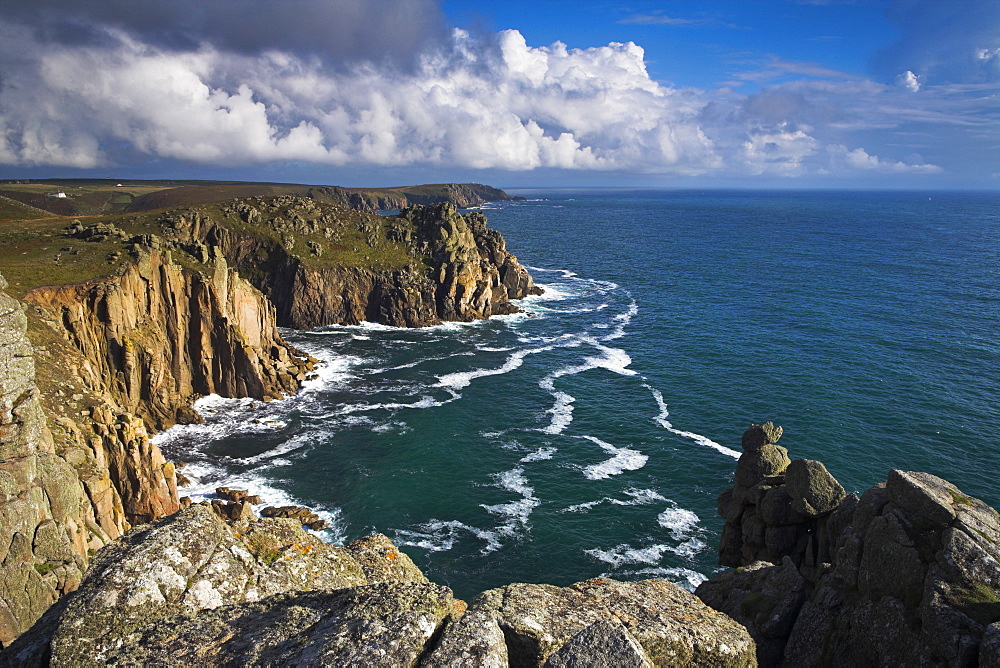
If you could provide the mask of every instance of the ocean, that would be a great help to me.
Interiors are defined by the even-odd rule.
[[[883,481],[891,468],[930,471],[994,506],[1000,505],[1000,403],[1000,193],[906,192],[514,190],[527,200],[487,205],[485,214],[546,293],[521,301],[521,314],[410,331],[371,324],[282,332],[290,342],[327,363],[296,397],[269,403],[208,397],[198,403],[207,424],[174,427],[155,439],[169,458],[185,461],[194,485],[183,492],[202,499],[220,485],[250,489],[272,504],[295,503],[315,510],[331,524],[322,537],[342,544],[378,530],[393,539],[433,581],[450,586],[462,599],[510,582],[571,583],[600,575],[624,579],[666,578],[691,589],[716,571],[716,549],[722,523],[715,510],[717,494],[731,484],[742,432],[750,423],[771,420],[783,426],[790,457],[820,459],[851,493]]]

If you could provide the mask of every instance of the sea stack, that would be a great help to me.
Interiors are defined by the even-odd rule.
[[[740,567],[702,583],[695,592],[703,601],[743,623],[754,637],[760,665],[887,665],[1000,666],[1000,516],[997,511],[940,478],[927,473],[891,470],[886,481],[860,495],[848,494],[820,462],[800,458],[783,465],[774,443],[782,431],[769,423],[751,426],[743,436],[744,452],[737,466],[736,485],[719,495],[719,513],[727,519],[719,551],[720,564]],[[768,468],[758,463],[766,459],[775,463]],[[770,449],[773,454],[762,457],[753,455]]]

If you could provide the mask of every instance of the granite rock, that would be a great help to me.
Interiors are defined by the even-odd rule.
[[[470,604],[470,611],[485,609],[493,612],[506,637],[511,665],[542,665],[583,630],[598,622],[621,622],[652,662],[657,665],[691,665],[746,666],[756,665],[754,643],[744,628],[725,615],[715,612],[688,592],[666,581],[653,580],[631,583],[596,578],[563,588],[546,585],[514,584],[485,592]],[[567,650],[557,661],[568,661],[571,651]]]
[[[995,510],[933,474],[892,470],[885,481],[858,496],[848,495],[820,462],[802,459],[791,461],[780,480],[757,481],[751,489],[744,486],[756,477],[738,475],[732,492],[720,494],[719,511],[726,518],[719,550],[720,564],[741,567],[704,582],[697,590],[702,599],[745,625],[757,642],[760,665],[899,665],[964,666],[995,661],[1000,607],[1000,516]],[[758,429],[746,437],[752,447],[769,448]]]

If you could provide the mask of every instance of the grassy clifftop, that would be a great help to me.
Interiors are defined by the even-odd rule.
[[[449,201],[461,207],[477,205],[487,201],[502,201],[511,199],[504,191],[479,184],[433,184],[384,188],[350,188],[297,184],[216,181],[135,181],[63,179],[50,179],[35,181],[0,181],[0,220],[30,217],[21,207],[63,216],[79,216],[129,212],[133,213],[174,207],[213,203],[239,198],[288,195],[306,197],[322,202],[339,204],[366,211],[402,208],[414,204],[427,204]]]
[[[245,221],[237,205],[231,203],[207,204],[146,212],[88,216],[55,216],[25,207],[11,212],[25,217],[0,219],[0,264],[9,283],[11,294],[21,297],[36,286],[83,283],[114,274],[128,259],[128,252],[137,238],[143,241],[160,238],[170,241],[190,241],[190,227],[198,221],[209,221],[238,237],[285,249],[308,265],[364,266],[379,269],[402,267],[415,262],[405,245],[389,239],[392,222],[382,217],[331,204],[316,204],[305,198],[278,197],[274,198],[253,198],[258,216]],[[198,262],[197,251],[175,253],[179,262]],[[79,223],[76,233],[68,229],[75,223]]]

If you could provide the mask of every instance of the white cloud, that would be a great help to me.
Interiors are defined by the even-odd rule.
[[[850,150],[845,146],[835,144],[826,146],[826,151],[830,159],[830,166],[833,171],[848,171],[852,172],[861,171],[868,171],[886,173],[931,174],[939,173],[943,171],[939,166],[931,164],[909,164],[897,161],[885,161],[874,155],[870,155],[862,147]]]
[[[744,159],[748,171],[753,174],[770,174],[793,176],[801,174],[805,167],[805,161],[817,151],[818,142],[801,129],[791,130],[782,127],[768,130],[758,130],[750,133],[743,145]]]
[[[985,48],[976,49],[976,56],[979,61],[990,61],[1000,59],[1000,48],[989,49]]]
[[[912,92],[917,92],[921,89],[921,84],[917,76],[912,71],[908,70],[897,75],[896,80],[896,84],[901,87]]]
[[[296,160],[333,164],[359,162],[380,165],[445,164],[477,168],[637,168],[642,170],[696,172],[717,165],[710,141],[699,131],[697,117],[701,103],[684,93],[660,86],[646,74],[643,50],[632,43],[572,50],[559,43],[541,48],[529,47],[517,31],[504,31],[486,45],[457,30],[449,49],[426,54],[415,73],[364,65],[347,72],[328,72],[322,65],[288,53],[272,52],[259,56],[237,55],[205,47],[193,52],[165,52],[111,30],[109,47],[49,48],[19,74],[30,86],[5,88],[0,94],[0,107],[7,138],[6,161],[23,163],[91,166],[113,159],[98,145],[105,140],[124,141],[148,155],[212,164]]]
[[[883,94],[885,87],[858,80],[792,82],[767,88],[752,96],[663,85],[648,76],[643,49],[632,42],[573,50],[561,43],[534,48],[514,29],[481,38],[456,29],[448,41],[421,53],[411,69],[360,61],[349,68],[330,68],[323,58],[277,49],[257,52],[227,50],[205,43],[186,50],[160,48],[118,28],[102,28],[102,39],[75,46],[35,43],[32,33],[0,24],[0,164],[91,167],[133,160],[134,154],[211,165],[238,165],[296,161],[327,165],[422,166],[505,170],[560,169],[689,175],[712,174],[764,174],[790,176],[830,171],[831,156],[839,156],[837,170],[871,171],[870,159],[884,172],[932,167],[881,161],[860,148],[842,155],[832,129],[873,122],[856,109]]]

